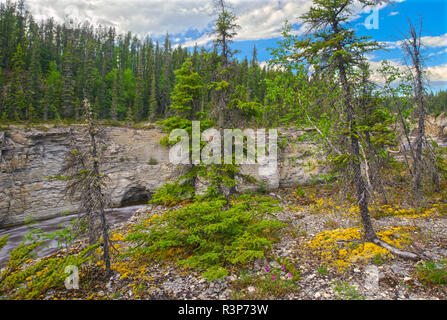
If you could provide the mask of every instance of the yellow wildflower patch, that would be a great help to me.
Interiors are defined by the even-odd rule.
[[[434,205],[430,208],[421,209],[409,208],[404,208],[397,205],[389,206],[391,205],[383,205],[377,209],[378,215],[400,217],[412,219],[426,218],[434,216],[439,215],[438,206]]]
[[[314,203],[309,206],[308,209],[311,213],[324,213],[331,214],[336,213],[336,212],[340,207],[336,205],[333,199],[329,197],[327,198],[319,198],[314,200]],[[309,197],[312,199],[313,201],[313,197]]]
[[[112,234],[110,240],[114,242],[120,241],[121,242],[125,241],[125,237],[122,233],[116,232],[112,232]]]
[[[363,237],[363,233],[360,228],[349,228],[347,229],[339,229],[322,232],[314,237],[308,244],[308,248],[313,252],[319,255],[322,263],[330,267],[334,267],[340,271],[344,271],[354,263],[366,263],[377,256],[392,258],[391,253],[386,249],[374,244],[370,242],[362,242]],[[398,248],[402,248],[404,244],[408,244],[410,236],[409,231],[413,231],[417,228],[409,227],[399,227],[385,230],[377,234],[379,238],[393,246]]]

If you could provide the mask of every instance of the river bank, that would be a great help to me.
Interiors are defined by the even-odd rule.
[[[179,266],[174,259],[150,260],[119,256],[131,246],[125,238],[136,225],[149,221],[154,216],[163,216],[166,212],[180,208],[168,208],[161,206],[146,207],[136,211],[128,221],[115,226],[110,236],[119,253],[112,260],[113,277],[105,281],[101,275],[104,267],[101,262],[91,264],[81,274],[81,288],[77,290],[68,290],[57,288],[49,290],[41,299],[109,299],[113,300],[156,299],[226,300],[230,299],[347,300],[367,299],[372,300],[447,300],[447,291],[445,286],[428,282],[421,274],[424,264],[395,257],[388,252],[364,242],[361,238],[361,222],[355,204],[337,201],[325,188],[313,187],[304,190],[306,197],[299,196],[292,190],[280,190],[268,196],[279,200],[283,211],[275,213],[275,217],[287,225],[281,231],[281,237],[266,256],[246,265],[235,268],[223,279],[212,281],[205,280],[198,271]],[[444,261],[447,257],[445,231],[447,227],[447,207],[442,196],[436,195],[427,207],[415,210],[403,199],[388,206],[375,205],[371,208],[374,226],[380,237],[400,248],[422,254],[425,258],[434,261]]]
[[[39,230],[46,233],[52,233],[62,229],[70,224],[70,222],[77,218],[79,214],[73,214],[71,215],[64,215],[53,218],[33,222],[28,224],[24,224],[7,228],[0,229],[0,238],[5,235],[8,235],[8,242],[4,248],[0,252],[0,268],[4,267],[9,258],[9,253],[21,243],[25,235],[34,230]],[[122,223],[126,223],[131,217],[134,212],[146,206],[144,205],[136,205],[127,207],[108,209],[106,217],[109,225],[113,228]],[[60,249],[56,240],[49,240],[43,248],[38,251],[38,256],[43,257],[56,252]]]

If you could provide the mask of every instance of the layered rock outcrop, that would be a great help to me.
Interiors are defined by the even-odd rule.
[[[76,213],[79,204],[73,203],[64,197],[65,182],[50,178],[59,175],[65,157],[74,144],[79,146],[86,145],[85,136],[85,127],[81,126],[54,127],[49,125],[37,127],[11,126],[0,132],[0,155],[1,165],[0,188],[0,225],[20,224],[30,219],[45,219],[64,213]],[[187,168],[169,163],[169,150],[162,147],[159,142],[165,134],[159,129],[138,129],[118,127],[105,127],[104,132],[105,141],[104,155],[101,166],[102,172],[109,178],[108,185],[112,206],[119,206],[142,200],[146,201],[155,190],[168,182],[177,178]],[[242,166],[242,172],[251,175],[260,181],[265,181],[264,186],[271,189],[308,183],[317,177],[321,169],[316,164],[316,145],[298,141],[303,132],[284,130],[279,141],[284,145],[278,153],[278,171],[268,176],[259,176],[258,166]],[[240,186],[240,189],[257,187],[257,184]]]

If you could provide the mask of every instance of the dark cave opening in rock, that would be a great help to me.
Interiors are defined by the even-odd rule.
[[[152,197],[152,196],[151,192],[142,187],[131,187],[130,189],[126,191],[121,201],[120,206],[123,207],[142,204],[147,204],[147,203]]]

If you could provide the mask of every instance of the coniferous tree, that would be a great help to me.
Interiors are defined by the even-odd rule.
[[[214,26],[214,34],[216,38],[214,41],[216,47],[220,52],[220,61],[221,65],[218,71],[218,80],[221,81],[217,83],[216,88],[218,92],[217,110],[218,118],[218,125],[221,130],[224,127],[227,115],[227,107],[228,101],[227,101],[229,85],[229,74],[230,60],[234,53],[230,46],[237,34],[237,30],[241,28],[237,23],[237,18],[231,10],[225,0],[214,0],[214,8],[217,14],[217,19]]]
[[[133,108],[133,112],[135,119],[135,121],[139,121],[142,117],[144,110],[144,85],[143,72],[142,55],[140,52],[139,56],[138,71],[136,80],[135,93],[135,98]]]
[[[265,89],[257,84],[262,83],[263,78],[250,80],[251,75],[260,75],[259,67],[253,68],[251,62],[246,71],[245,61],[240,62],[233,59],[230,45],[237,29],[234,15],[224,1],[215,1],[219,18],[216,22],[216,47],[210,51],[196,46],[191,50],[179,46],[173,48],[168,34],[162,46],[147,39],[143,42],[131,33],[121,35],[117,34],[114,28],[94,27],[86,23],[61,25],[50,19],[36,23],[31,15],[24,8],[23,2],[6,1],[0,4],[0,66],[3,76],[1,84],[2,96],[1,102],[2,118],[6,121],[22,120],[45,121],[55,119],[80,120],[81,102],[86,94],[100,119],[110,118],[120,120],[131,119],[138,121],[144,118],[159,119],[169,117],[172,92],[175,86],[175,77],[174,70],[180,69],[186,59],[191,58],[192,70],[199,74],[206,86],[197,110],[209,113],[217,119],[220,112],[222,121],[229,117],[227,106],[231,101],[231,97],[239,85],[246,86],[250,85],[250,98],[262,102]],[[19,44],[22,50],[23,63],[15,72],[13,60]],[[60,88],[57,73],[61,75],[62,85]],[[50,83],[58,83],[55,88],[49,88]],[[15,90],[23,85],[23,91]],[[13,92],[18,93],[17,100]],[[49,97],[55,97],[52,102]]]
[[[54,61],[50,63],[49,69],[49,73],[47,77],[44,82],[44,95],[41,103],[43,104],[43,120],[46,121],[50,119],[60,119],[60,116],[58,108],[62,102],[61,96],[62,90],[62,78],[60,73],[57,69],[56,63]]]
[[[11,61],[13,66],[13,71],[9,89],[9,94],[7,98],[7,104],[10,108],[9,113],[15,121],[22,120],[26,120],[26,115],[28,107],[28,100],[26,96],[25,89],[25,85],[27,82],[25,71],[24,69],[25,65],[24,57],[24,53],[20,44],[18,44],[16,51]]]
[[[341,108],[332,112],[341,112],[341,120],[344,125],[339,132],[344,133],[339,138],[340,148],[329,142],[333,150],[337,152],[335,159],[346,159],[350,169],[349,175],[351,183],[354,187],[366,238],[369,241],[382,246],[399,256],[411,259],[418,259],[417,255],[394,248],[377,237],[372,224],[368,206],[368,195],[365,180],[365,173],[362,169],[362,163],[360,138],[359,115],[360,111],[355,104],[356,87],[353,81],[355,72],[365,60],[364,55],[369,52],[376,50],[381,46],[375,41],[371,40],[367,37],[358,37],[355,31],[350,28],[348,23],[353,5],[353,0],[314,0],[314,4],[307,13],[301,17],[308,27],[308,34],[304,39],[300,39],[291,37],[292,42],[285,44],[285,52],[290,52],[280,59],[282,64],[300,70],[304,67],[298,63],[312,66],[315,71],[314,75],[315,81],[325,81],[325,77],[331,82],[336,82],[341,90],[340,101]],[[361,0],[366,5],[372,5],[371,1]],[[340,149],[347,151],[345,155]],[[303,112],[308,116],[307,111]]]
[[[95,118],[94,112],[88,99],[84,99],[83,104],[87,126],[87,133],[86,138],[88,142],[88,150],[77,147],[73,150],[69,151],[61,171],[64,175],[67,183],[65,191],[70,198],[81,203],[81,210],[87,221],[89,240],[90,244],[95,244],[101,239],[103,251],[103,260],[105,264],[107,276],[111,276],[110,249],[109,229],[107,224],[105,210],[108,204],[108,200],[104,192],[105,186],[105,178],[100,171],[100,162],[101,142],[100,138],[102,131]]]
[[[191,59],[187,59],[179,70],[175,71],[177,83],[172,92],[171,98],[172,102],[171,108],[172,108],[179,114],[191,119],[200,108],[200,103],[202,95],[203,82],[199,74],[193,71]]]
[[[115,121],[119,118],[117,118],[118,106],[118,87],[119,83],[118,80],[118,76],[119,74],[118,69],[115,69],[110,72],[113,74],[112,97],[110,115],[111,119]]]
[[[150,117],[149,120],[154,120],[157,116],[158,104],[156,86],[156,81],[155,74],[153,71],[151,74],[151,79],[150,83],[151,83],[150,89],[149,112]]]
[[[167,34],[164,42],[163,59],[161,73],[161,90],[160,95],[161,113],[165,112],[170,103],[171,81],[171,75],[172,71],[171,66],[172,61],[171,60],[171,47],[169,39],[169,34]]]
[[[74,79],[72,68],[73,68],[72,43],[70,39],[67,46],[64,51],[63,60],[63,81],[62,100],[63,106],[61,112],[64,118],[69,118],[73,115],[75,104]]]

